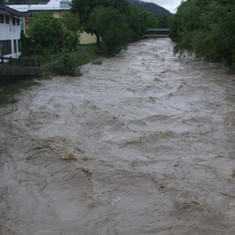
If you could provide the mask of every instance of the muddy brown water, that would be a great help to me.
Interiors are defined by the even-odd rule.
[[[166,235],[170,234],[231,235],[235,234],[235,78],[221,65],[197,61],[190,57],[180,58],[173,55],[173,45],[168,38],[156,40],[144,40],[130,45],[128,49],[112,59],[103,59],[103,65],[87,65],[82,68],[83,76],[74,78],[56,77],[22,93],[17,104],[1,107],[0,114],[0,235],[138,235],[153,234]]]

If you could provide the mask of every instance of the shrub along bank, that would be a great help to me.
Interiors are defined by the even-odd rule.
[[[197,56],[204,57],[210,61],[223,62],[232,67],[235,67],[235,0],[189,0],[182,3],[173,19],[171,27],[171,37],[176,43],[176,47],[177,51],[188,50],[195,52]]]
[[[15,81],[4,85],[0,85],[0,106],[5,104],[14,103],[17,101],[16,96],[19,92],[22,92],[27,89],[33,86],[40,84],[40,80],[51,79],[49,74],[72,75],[79,75],[79,66],[86,64],[97,59],[98,57],[97,52],[96,54],[97,46],[95,45],[89,45],[85,46],[80,46],[74,51],[63,54],[57,55],[48,55],[48,53],[45,55],[39,55],[42,60],[42,67],[45,66],[43,75],[41,78],[37,78],[37,80],[28,79],[20,80],[13,80]]]

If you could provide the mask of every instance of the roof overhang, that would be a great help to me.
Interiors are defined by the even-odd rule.
[[[2,4],[0,4],[0,14],[9,15],[14,16],[21,17],[25,16],[25,14],[16,10],[13,9]]]

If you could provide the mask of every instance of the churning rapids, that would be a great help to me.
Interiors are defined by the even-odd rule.
[[[194,234],[207,235],[235,235],[235,78],[221,65],[197,61],[190,57],[180,58],[173,55],[173,45],[169,39],[150,39],[131,44],[128,49],[114,58],[104,59],[102,65],[87,64],[82,68],[83,76],[73,78],[59,77],[43,82],[40,86],[31,88],[20,95],[17,104],[4,106],[0,110],[0,235],[143,235],[147,234],[172,235]]]

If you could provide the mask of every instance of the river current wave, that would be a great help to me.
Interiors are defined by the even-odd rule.
[[[188,57],[180,58],[173,54],[173,43],[168,39],[151,39],[130,44],[128,50],[122,52],[116,57],[102,60],[102,65],[89,64],[82,67],[82,77],[56,77],[51,80],[43,81],[41,85],[22,92],[17,103],[0,108],[0,234],[5,235],[137,235],[154,234],[163,235],[204,234],[208,235],[235,234],[235,78],[221,65],[195,60]]]

